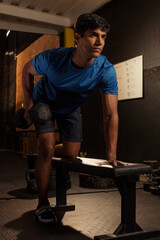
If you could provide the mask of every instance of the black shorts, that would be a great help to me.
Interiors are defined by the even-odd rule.
[[[52,116],[53,118],[45,123],[46,124],[41,124],[35,123],[35,127],[36,129],[37,135],[45,133],[54,132],[56,132],[55,127],[55,120],[56,120],[58,128],[58,130],[60,134],[60,140],[62,141],[64,140],[72,142],[81,142],[82,140],[82,119],[81,115],[80,110],[79,110],[69,114],[58,114],[52,113]]]

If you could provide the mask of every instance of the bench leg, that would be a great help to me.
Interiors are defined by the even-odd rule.
[[[121,196],[121,222],[120,224],[114,232],[113,235],[115,237],[118,235],[127,233],[131,233],[139,231],[143,231],[142,230],[138,224],[136,222],[136,183],[138,180],[138,176],[127,176],[123,177],[119,177],[114,179]],[[94,240],[103,240],[112,239],[107,235],[101,235],[100,236],[96,236],[95,235]]]
[[[66,169],[57,167],[56,170],[56,206],[52,208],[53,210],[57,216],[58,220],[61,221],[66,211],[74,211],[75,209],[75,205],[67,205],[67,198],[66,194],[67,190],[67,178],[69,173]]]
[[[67,179],[68,171],[66,169],[62,168],[56,168],[56,205],[66,205],[67,201],[66,194],[66,187]]]
[[[114,234],[117,235],[125,233],[129,233],[133,232],[142,231],[142,229],[138,225],[136,222],[136,183],[138,180],[138,176],[127,176],[123,177],[120,177],[114,180],[120,193],[121,197],[121,223],[115,231]]]

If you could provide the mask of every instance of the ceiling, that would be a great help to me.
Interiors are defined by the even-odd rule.
[[[76,19],[80,14],[88,12],[92,12],[103,6],[105,4],[112,0],[0,0],[0,29],[6,29],[18,31],[39,33],[42,34],[52,34],[57,35],[61,33],[65,27],[71,27],[75,23]]]

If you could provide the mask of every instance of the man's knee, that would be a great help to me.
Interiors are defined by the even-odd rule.
[[[53,156],[55,149],[55,137],[53,133],[47,133],[49,134],[44,134],[39,136],[39,142],[40,140],[39,149],[39,156],[45,160],[45,159],[47,160],[51,159],[52,155]]]

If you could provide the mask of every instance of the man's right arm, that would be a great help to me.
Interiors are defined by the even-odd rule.
[[[32,97],[33,93],[34,81],[34,75],[38,75],[37,74],[34,69],[32,64],[32,60],[28,62],[27,62],[24,67],[22,73],[22,84],[24,96],[25,109],[26,109],[24,116],[25,119],[29,121],[28,114],[28,110],[32,107],[33,103],[33,95]]]

